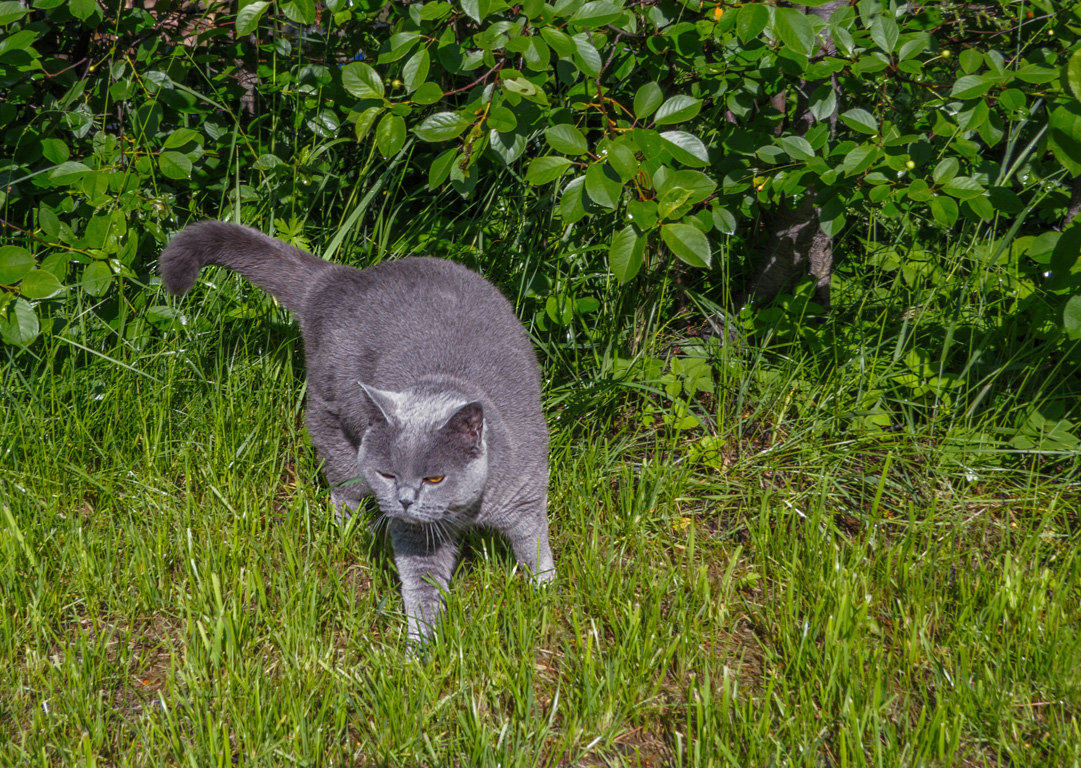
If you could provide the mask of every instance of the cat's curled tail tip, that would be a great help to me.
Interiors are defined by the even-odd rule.
[[[213,238],[220,222],[205,221],[190,225],[174,236],[162,253],[159,259],[159,271],[164,285],[173,295],[181,295],[187,292],[194,284],[201,268],[206,263],[208,240]]]

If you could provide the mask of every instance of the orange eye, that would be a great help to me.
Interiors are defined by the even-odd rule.
[[[432,476],[424,478],[424,482],[431,484],[439,484],[444,480],[444,476]]]

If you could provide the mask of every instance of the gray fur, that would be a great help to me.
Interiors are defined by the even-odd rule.
[[[389,531],[402,586],[410,640],[415,642],[434,631],[457,558],[461,531],[475,525],[497,529],[508,539],[516,558],[541,583],[554,578],[554,564],[548,541],[546,506],[548,433],[540,406],[540,374],[530,341],[506,299],[482,277],[450,261],[414,256],[361,270],[329,263],[247,227],[219,222],[201,222],[180,232],[160,256],[162,281],[174,294],[188,291],[203,265],[212,264],[234,269],[270,293],[298,316],[304,341],[308,376],[307,425],[340,518],[353,512],[362,497],[374,494]]]

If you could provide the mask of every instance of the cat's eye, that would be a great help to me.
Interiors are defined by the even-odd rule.
[[[444,476],[430,476],[424,478],[424,482],[435,485],[440,483],[444,480]]]
[[[379,475],[384,478],[388,480],[394,480],[396,479],[395,475],[388,473],[382,472],[378,472]]]

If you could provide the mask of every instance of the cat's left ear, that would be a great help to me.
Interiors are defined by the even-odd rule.
[[[379,389],[367,385],[360,381],[357,382],[367,396],[370,402],[374,404],[378,412],[388,424],[394,422],[394,416],[397,411],[398,401],[400,397],[399,393]]]
[[[474,401],[463,406],[452,415],[441,428],[441,432],[447,435],[463,448],[474,455],[480,452],[483,435],[483,408],[480,402]]]

